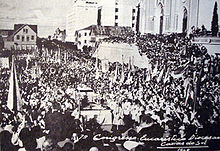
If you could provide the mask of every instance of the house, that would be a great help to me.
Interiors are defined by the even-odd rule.
[[[7,39],[8,36],[12,35],[14,30],[0,29],[0,35],[2,36],[3,40]]]
[[[37,29],[37,25],[19,24],[15,24],[14,26],[14,30],[0,30],[0,34],[3,38],[4,44],[4,48],[11,50],[12,49],[20,50],[23,49],[31,49],[36,48],[37,35],[38,33]]]
[[[7,38],[11,35],[12,35],[14,30],[0,29],[0,50],[4,48],[4,41],[7,41]]]
[[[57,28],[52,38],[53,39],[59,40],[60,41],[65,42],[66,36],[66,30],[64,29],[63,31],[58,28]]]
[[[90,47],[88,46],[95,47],[96,47],[97,42],[99,42],[99,40],[103,39],[111,35],[112,36],[116,36],[128,34],[133,32],[131,27],[127,27],[113,26],[103,26],[91,25],[91,26],[78,30],[75,33],[75,40],[77,44],[77,48],[80,49],[82,49],[84,45],[85,46]]]

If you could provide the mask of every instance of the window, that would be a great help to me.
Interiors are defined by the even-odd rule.
[[[135,13],[135,9],[133,9],[132,12]]]
[[[31,39],[32,40],[34,40],[34,36],[32,34]]]
[[[22,41],[24,41],[24,36],[22,36]]]
[[[85,45],[87,42],[87,40],[84,40]]]
[[[83,35],[87,36],[87,33],[86,33]]]
[[[28,33],[28,29],[26,29],[26,33]]]
[[[118,12],[118,8],[115,8],[115,12]]]
[[[29,41],[29,36],[27,36],[27,41]]]
[[[81,33],[79,33],[79,39],[81,37]]]
[[[115,26],[118,26],[118,23],[115,23]]]
[[[135,20],[135,16],[132,16],[132,20]]]
[[[23,33],[25,33],[25,31],[27,30],[23,29]]]
[[[20,36],[19,35],[16,36],[17,38],[18,41],[20,38]]]
[[[132,28],[135,26],[133,22],[132,24]]]
[[[116,14],[115,19],[118,19],[118,16]]]

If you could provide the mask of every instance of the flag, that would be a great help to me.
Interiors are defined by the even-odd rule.
[[[188,70],[189,66],[189,62],[186,63],[182,65],[172,72],[172,76],[175,78],[179,78],[184,76],[182,75]]]
[[[97,68],[96,71],[95,79],[98,79],[99,77],[99,72]]]
[[[184,90],[185,102],[185,107],[187,105],[189,97],[193,98],[194,93],[193,92],[192,87],[190,83],[189,78],[184,81],[185,92]]]
[[[132,56],[131,64],[132,68],[132,71],[135,71],[134,62],[134,56]]]
[[[112,89],[113,85],[113,81],[114,77],[111,76],[110,78],[110,82],[109,86],[110,90]]]
[[[61,62],[61,52],[60,48],[58,48],[58,52],[57,61],[60,65]]]
[[[164,77],[164,81],[162,82],[166,83],[168,81],[170,72],[170,68],[169,66]]]
[[[165,68],[163,66],[163,68],[159,74],[157,80],[158,83],[162,80],[164,73]]]
[[[64,55],[64,61],[66,65],[67,62],[67,52],[65,50]]]
[[[131,70],[131,60],[129,56],[128,66],[128,70]]]
[[[20,91],[19,89],[17,76],[16,72],[16,68],[14,64],[14,57],[12,60],[11,72],[10,74],[9,85],[10,83],[9,87],[9,91],[8,95],[7,106],[10,110],[19,111],[20,111],[23,104],[22,100],[21,99]]]
[[[49,51],[47,47],[46,49],[46,59],[48,63],[50,59],[49,56]]]
[[[109,69],[109,63],[108,59],[104,59],[101,61],[102,65],[102,72],[107,72]]]
[[[116,67],[114,76],[114,80],[112,81],[116,82],[117,80],[117,78],[118,74],[117,76],[118,72],[118,66],[116,62]]]
[[[99,77],[99,70],[98,57],[98,52],[97,50],[96,58],[96,62],[95,66],[96,74],[95,78],[98,79]]]
[[[124,81],[124,65],[123,54],[122,56],[122,69],[120,82],[121,83],[125,82]]]
[[[29,63],[29,54],[26,58],[26,71],[28,69]]]

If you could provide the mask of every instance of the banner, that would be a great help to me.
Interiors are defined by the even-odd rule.
[[[8,57],[6,58],[4,57],[0,57],[0,67],[7,68],[9,68],[9,58]]]
[[[17,76],[16,72],[16,68],[14,64],[14,59],[12,59],[12,64],[10,76],[9,83],[9,90],[7,103],[7,107],[11,110],[17,111],[21,110],[21,108],[23,104],[21,99],[20,90],[18,84]]]

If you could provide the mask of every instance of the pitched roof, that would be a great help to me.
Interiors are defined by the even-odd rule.
[[[37,25],[33,25],[23,24],[14,24],[14,30],[11,30],[10,33],[7,38],[8,40],[12,40],[14,35],[15,35],[22,29],[24,28],[22,27],[29,26],[37,35]]]
[[[14,32],[16,32],[16,31],[21,29],[22,28],[27,25],[28,26],[36,33],[38,32],[37,29],[37,25],[21,24],[14,24]]]
[[[14,35],[20,31],[23,27],[28,26],[37,34],[37,25],[33,25],[23,24],[14,24],[14,31],[13,35]]]

